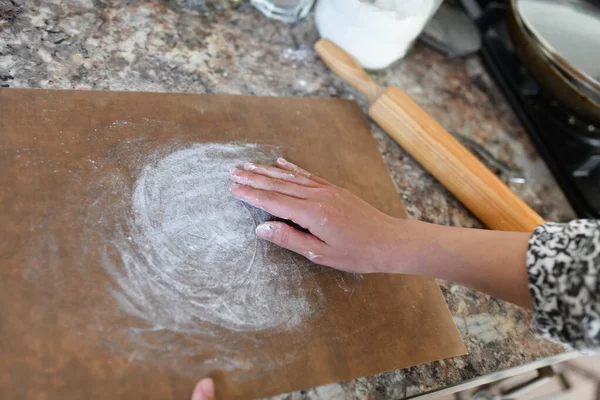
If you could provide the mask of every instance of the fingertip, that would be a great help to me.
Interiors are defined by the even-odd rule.
[[[232,168],[234,169],[230,170],[230,173],[229,177],[232,182],[237,183],[242,183],[244,182],[240,182],[241,178],[241,172],[243,171],[237,168]]]
[[[214,381],[210,378],[204,378],[198,382],[194,390],[192,395],[191,400],[214,400],[215,398]]]
[[[281,167],[281,168],[285,170],[292,171],[298,168],[296,165],[290,162],[286,159],[282,157],[279,157],[276,161],[276,165]]]
[[[215,395],[214,381],[210,378],[204,378],[199,382],[201,392],[209,399],[214,399]]]
[[[236,170],[230,177],[231,180],[235,183],[245,185],[249,185],[253,182],[251,180],[247,175],[248,174],[243,174],[241,170]]]
[[[230,190],[233,197],[237,198],[237,199],[245,202],[249,202],[248,195],[246,191],[247,186],[246,186],[242,184],[235,183],[231,185]]]

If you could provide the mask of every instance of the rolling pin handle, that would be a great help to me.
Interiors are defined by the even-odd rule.
[[[355,59],[345,51],[332,42],[326,39],[321,39],[315,44],[314,48],[324,62],[332,71],[346,82],[363,94],[371,104],[377,99],[384,89],[376,84],[369,76]]]
[[[367,97],[370,103],[369,114],[385,131],[448,189],[478,218],[491,229],[530,232],[545,221],[539,215],[520,199],[496,176],[399,88],[391,86],[385,90],[373,82],[357,61],[342,49],[326,39],[320,39],[314,48],[331,70]]]

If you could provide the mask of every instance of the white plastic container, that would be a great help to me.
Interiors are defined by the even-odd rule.
[[[422,31],[427,22],[436,11],[443,0],[318,0],[315,15],[317,27],[321,36],[330,40],[354,56],[364,68],[374,70],[385,68],[405,55],[414,41]]]

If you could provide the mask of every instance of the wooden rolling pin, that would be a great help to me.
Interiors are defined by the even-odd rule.
[[[352,57],[342,49],[325,38],[315,44],[315,49],[325,63],[339,76],[367,97],[370,104],[369,114],[385,131],[465,205],[473,214],[489,228],[498,230],[530,232],[545,221],[517,196],[493,173],[400,89],[394,86],[386,88],[379,87]]]

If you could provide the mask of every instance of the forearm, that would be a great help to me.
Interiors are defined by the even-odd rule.
[[[441,226],[415,221],[400,221],[399,226],[399,234],[405,244],[397,247],[388,263],[390,272],[406,273],[429,276],[454,282],[527,308],[532,307],[528,286],[526,255],[530,233],[506,232]]]

